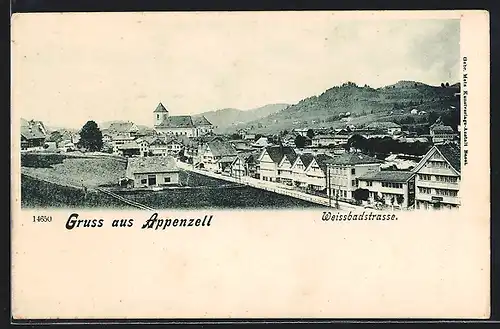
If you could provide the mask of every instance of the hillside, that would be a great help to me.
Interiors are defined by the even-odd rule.
[[[232,108],[226,108],[202,113],[201,115],[205,116],[216,128],[216,132],[225,132],[231,130],[236,130],[238,127],[243,126],[248,122],[261,119],[273,114],[289,106],[288,104],[269,104],[261,107],[248,110],[243,110]]]
[[[262,133],[275,133],[284,129],[311,127],[328,127],[346,125],[341,119],[340,115],[350,112],[351,116],[350,120],[355,124],[362,124],[366,122],[376,121],[380,118],[389,119],[391,115],[398,115],[409,114],[412,109],[428,111],[441,111],[448,108],[452,105],[458,105],[458,98],[453,95],[459,91],[459,85],[452,85],[446,88],[428,85],[420,82],[410,81],[400,81],[395,84],[375,89],[368,86],[358,86],[353,83],[347,83],[329,89],[317,96],[313,96],[302,100],[298,103],[287,107],[277,112],[260,119],[248,122],[244,127],[250,130]]]

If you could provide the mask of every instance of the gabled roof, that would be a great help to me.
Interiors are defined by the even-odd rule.
[[[237,154],[236,150],[230,143],[217,140],[214,140],[208,143],[208,148],[209,146],[210,150],[214,156],[232,156]]]
[[[451,126],[440,125],[436,125],[432,127],[429,129],[435,133],[437,132],[440,133],[453,133],[453,130]]]
[[[237,159],[237,155],[225,155],[227,156],[223,156],[216,162],[223,163],[232,163]]]
[[[293,164],[297,156],[293,148],[284,146],[274,146],[270,147],[266,147],[265,152],[267,152],[274,163],[279,164],[285,155],[286,157],[287,155],[288,160]]]
[[[171,156],[153,156],[147,157],[128,158],[127,170],[128,168],[132,174],[143,173],[171,172],[175,172],[178,171],[176,160]]]
[[[305,168],[307,168],[312,161],[313,161],[314,157],[314,155],[310,153],[303,153],[305,154],[301,154],[296,160],[296,163],[300,157],[300,159]],[[295,163],[294,164],[295,166]]]
[[[441,154],[458,173],[462,172],[461,171],[461,157],[460,148],[455,144],[447,143],[449,144],[446,144],[434,145]]]
[[[377,181],[386,182],[393,182],[402,183],[406,182],[416,174],[410,171],[394,171],[384,171],[370,172],[358,178],[361,180]]]
[[[334,158],[330,156],[325,154],[318,154],[313,158],[317,161],[316,162],[320,168],[323,172],[326,172],[326,168],[327,166],[326,162],[331,160]]]
[[[153,113],[168,113],[168,111],[161,102],[157,105],[157,106]]]
[[[336,165],[349,165],[370,164],[383,163],[383,161],[369,156],[361,153],[344,153],[331,159],[326,161],[327,164]]]
[[[41,132],[37,127],[33,127],[23,126],[21,128],[21,136],[29,140],[34,139],[45,139],[46,135]]]
[[[427,153],[421,160],[413,170],[413,172],[418,172],[422,168],[432,155],[436,152],[440,153],[442,157],[446,160],[455,171],[459,174],[461,173],[461,158],[460,149],[457,144],[449,143],[443,144],[434,144],[431,148]]]
[[[185,116],[169,116],[165,121],[161,123],[158,127],[169,128],[194,128],[194,126],[193,121],[191,116],[187,116],[183,115]]]
[[[212,126],[212,123],[204,116],[197,116],[193,118],[193,122],[195,126]]]

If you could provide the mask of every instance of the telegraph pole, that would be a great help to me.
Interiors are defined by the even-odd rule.
[[[327,165],[327,175],[328,191],[328,195],[329,207],[331,207],[331,179],[330,170],[330,166]]]

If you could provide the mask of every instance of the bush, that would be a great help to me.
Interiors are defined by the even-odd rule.
[[[62,163],[65,157],[64,155],[58,154],[54,154],[32,153],[22,153],[21,156],[21,166],[24,167],[47,168],[51,168],[52,165]]]

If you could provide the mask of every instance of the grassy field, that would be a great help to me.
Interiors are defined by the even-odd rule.
[[[119,178],[124,177],[126,168],[126,163],[117,159],[109,157],[93,158],[77,158],[70,157],[62,159],[62,162],[48,165],[46,165],[47,161],[40,161],[44,164],[43,167],[28,167],[22,166],[21,172],[32,177],[61,185],[76,187],[82,187],[83,184],[88,188],[96,187],[101,185],[117,183]]]
[[[320,205],[278,194],[246,186],[230,188],[216,188],[219,186],[228,184],[228,182],[195,173],[188,173],[182,170],[180,174],[180,179],[183,185],[187,185],[195,188],[187,190],[185,189],[176,189],[154,192],[150,191],[138,192],[120,192],[119,194],[126,198],[156,209],[167,209],[171,208],[190,209],[197,209],[201,208],[208,209],[234,209],[265,208],[269,209],[302,208],[321,207]]]
[[[114,209],[123,208],[129,208],[127,205],[112,198],[102,193],[94,191],[89,192],[86,197],[82,189],[64,186],[36,179],[23,175],[21,177],[21,208],[55,208],[64,207],[87,208],[110,208]]]

